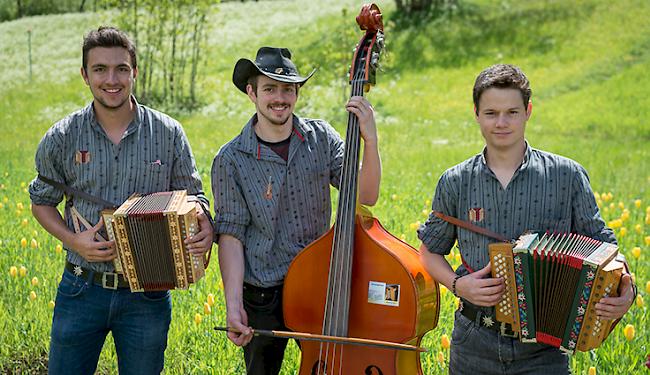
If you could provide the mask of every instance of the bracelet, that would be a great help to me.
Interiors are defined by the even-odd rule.
[[[452,294],[456,297],[458,298],[459,296],[457,295],[456,286],[457,280],[461,277],[460,275],[456,275],[452,283]]]

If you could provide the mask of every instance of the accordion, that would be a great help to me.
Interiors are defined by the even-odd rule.
[[[514,244],[496,243],[489,245],[492,276],[505,278],[505,293],[495,308],[497,321],[512,324],[512,330],[518,333],[521,341],[543,343],[559,348],[565,352],[586,351],[597,347],[607,338],[613,321],[600,319],[595,313],[595,305],[601,298],[616,295],[624,264],[615,259],[619,248],[615,245],[599,241],[577,234],[532,234],[523,234]]]
[[[195,203],[189,201],[185,190],[154,193],[142,196],[134,194],[115,211],[103,210],[102,214],[109,239],[114,241],[118,256],[114,261],[116,272],[124,274],[132,292],[169,290],[174,289],[187,289],[190,283],[197,282],[205,273],[204,257],[190,254],[184,242],[186,238],[198,232],[198,224]]]

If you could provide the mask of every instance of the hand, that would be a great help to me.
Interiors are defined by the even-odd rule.
[[[200,231],[193,236],[189,236],[184,240],[190,253],[199,256],[203,255],[212,247],[213,239],[213,229],[206,215],[199,204],[197,204],[197,218]]]
[[[247,326],[247,315],[242,305],[240,303],[239,306],[233,309],[227,308],[227,323],[228,327],[241,333],[229,332],[228,331],[227,336],[229,340],[238,346],[245,346],[253,339],[253,332],[251,328]]]
[[[362,96],[352,96],[346,106],[346,110],[356,115],[359,121],[360,131],[365,144],[377,144],[377,133],[374,115],[374,110],[370,103]]]
[[[491,266],[489,262],[488,265],[482,269],[458,279],[456,283],[456,289],[457,295],[464,298],[473,304],[479,306],[494,306],[501,300],[505,287],[503,278],[491,278],[490,275]]]
[[[103,219],[99,219],[101,220],[94,226],[82,232],[73,234],[68,241],[64,243],[65,246],[75,251],[87,261],[90,262],[106,262],[111,261],[117,257],[114,248],[114,241],[96,241],[95,237],[97,233],[103,226]]]
[[[619,289],[620,297],[609,297],[601,298],[599,302],[595,305],[596,313],[600,318],[614,320],[621,318],[629,309],[634,301],[634,292],[632,284],[632,278],[628,273],[622,275],[621,281],[619,285]]]

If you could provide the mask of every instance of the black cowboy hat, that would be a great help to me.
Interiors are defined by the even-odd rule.
[[[251,76],[262,74],[270,78],[281,82],[290,83],[296,83],[301,86],[315,73],[315,68],[307,77],[301,77],[294,63],[291,60],[291,52],[286,48],[262,47],[256,52],[258,53],[254,62],[248,59],[242,58],[236,64],[233,73],[233,82],[238,89],[245,93],[248,80]]]

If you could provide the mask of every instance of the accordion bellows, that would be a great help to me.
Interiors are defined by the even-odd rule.
[[[489,244],[489,249],[493,277],[503,277],[505,281],[505,293],[496,307],[496,321],[512,324],[513,331],[518,332],[521,341],[543,343],[559,348],[565,352],[586,351],[598,347],[610,333],[612,321],[599,319],[595,311],[595,304],[603,297],[616,296],[624,265],[616,259],[618,246],[575,234],[533,234],[522,235],[514,244],[502,243]]]
[[[118,258],[114,262],[116,272],[124,274],[132,292],[178,289],[187,289],[190,283],[198,281],[205,274],[203,257],[190,254],[187,249],[184,240],[198,231],[195,202],[188,202],[186,190],[155,193],[143,196],[133,195],[116,210],[102,212],[109,239],[114,240]]]

